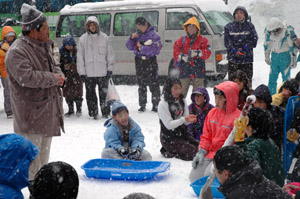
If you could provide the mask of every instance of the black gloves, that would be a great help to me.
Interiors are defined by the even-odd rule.
[[[140,149],[137,147],[138,148],[130,149],[128,157],[128,159],[133,160],[139,160],[139,158],[141,154]]]
[[[87,80],[87,76],[85,75],[80,75],[80,77],[82,81],[82,82],[86,82]]]
[[[128,148],[126,148],[122,146],[123,147],[119,147],[117,150],[117,151],[123,158],[127,158],[129,153],[129,152]]]

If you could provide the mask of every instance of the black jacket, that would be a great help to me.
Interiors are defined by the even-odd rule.
[[[280,186],[269,180],[264,176],[263,176],[261,168],[259,166],[258,162],[254,161],[249,165],[243,168],[239,171],[231,176],[224,184],[219,187],[219,190],[225,195],[227,199],[291,199],[292,197],[286,192],[282,190]]]

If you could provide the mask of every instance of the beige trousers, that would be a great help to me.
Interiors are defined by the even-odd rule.
[[[33,180],[36,174],[42,166],[48,163],[49,159],[50,149],[51,147],[52,137],[47,137],[43,135],[39,134],[33,134],[19,133],[20,135],[29,140],[36,146],[38,147],[40,151],[36,158],[31,162],[29,169],[29,180]]]
[[[180,79],[182,86],[182,94],[184,95],[185,99],[188,92],[190,84],[192,81],[193,90],[201,86],[204,86],[204,78],[193,78],[195,79],[187,78],[184,78]]]

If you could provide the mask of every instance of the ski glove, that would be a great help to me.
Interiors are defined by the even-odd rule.
[[[269,65],[271,65],[271,61],[270,54],[269,52],[265,51],[265,62]]]
[[[249,52],[249,49],[247,45],[244,45],[243,48],[246,52]]]
[[[234,125],[236,128],[235,138],[235,142],[243,142],[245,137],[245,133],[244,132],[247,126],[249,119],[246,115],[246,117],[242,116],[240,121],[236,118],[234,121]]]
[[[179,62],[180,61],[188,62],[188,56],[184,54],[180,54],[178,58],[179,58]]]
[[[201,148],[200,149],[197,153],[195,157],[194,157],[192,162],[192,166],[194,169],[198,166],[196,165],[202,165],[204,160],[204,158],[207,153],[207,151]]]
[[[126,148],[122,146],[123,147],[119,147],[117,150],[117,151],[120,155],[121,156],[124,158],[127,158],[129,153],[129,152],[128,148]]]
[[[296,129],[292,128],[288,130],[287,135],[287,139],[292,142],[294,142],[299,138],[299,134],[297,133]]]
[[[112,71],[107,71],[107,76],[106,74],[107,79],[110,79],[112,76]]]
[[[202,51],[200,50],[191,50],[190,53],[191,53],[191,57],[201,57],[202,55]]]
[[[239,48],[236,53],[235,56],[238,58],[244,58],[246,56],[245,53],[242,49],[243,48]]]
[[[87,80],[87,76],[85,75],[80,75],[80,77],[82,81],[82,82],[86,82]]]
[[[129,151],[128,159],[133,160],[138,160],[141,154],[140,149],[139,148],[135,148]]]
[[[237,49],[235,48],[234,47],[231,51],[231,54],[234,55],[237,53]]]

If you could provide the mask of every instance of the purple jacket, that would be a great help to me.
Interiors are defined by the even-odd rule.
[[[207,92],[206,88],[202,87],[197,87],[193,92],[191,96],[192,103],[188,107],[190,115],[191,114],[193,114],[197,116],[197,121],[196,123],[192,123],[187,126],[189,131],[190,135],[199,140],[202,133],[203,128],[205,119],[208,113],[214,106],[209,103],[210,99],[208,92]],[[204,94],[206,101],[203,107],[199,107],[195,102],[195,94],[199,92],[200,92]]]
[[[131,40],[131,35],[129,38],[126,44],[126,46],[129,50],[133,50],[135,55],[140,58],[145,55],[147,59],[151,57],[156,56],[160,53],[160,50],[162,46],[160,39],[160,35],[154,30],[154,26],[151,26],[148,22],[148,28],[144,33],[140,32],[138,32],[139,36],[138,38],[132,39]],[[137,46],[137,42],[146,42],[151,39],[152,43],[151,45],[141,45],[143,46],[139,49]]]

